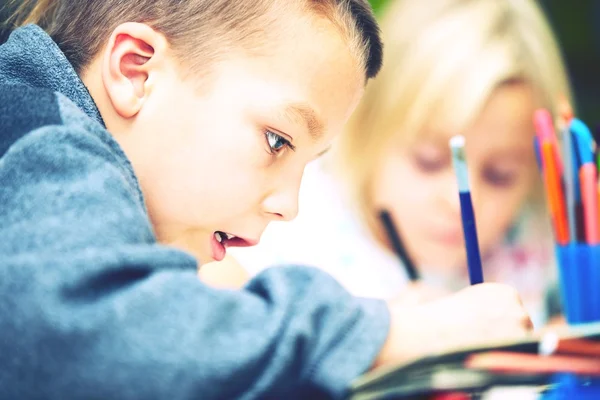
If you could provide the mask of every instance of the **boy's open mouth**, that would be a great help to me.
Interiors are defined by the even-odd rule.
[[[227,247],[247,247],[256,245],[259,241],[250,240],[239,237],[235,235],[220,231],[215,231],[212,238],[211,242],[212,252],[213,258],[217,261],[221,261],[225,256]]]

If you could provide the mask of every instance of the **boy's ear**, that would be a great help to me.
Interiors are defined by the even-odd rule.
[[[147,25],[139,23],[125,23],[118,26],[113,32],[106,48],[102,65],[102,80],[108,97],[111,102],[116,113],[125,118],[134,117],[140,110],[151,89],[151,77],[155,70],[159,60],[166,47],[166,40],[163,35],[155,31]]]

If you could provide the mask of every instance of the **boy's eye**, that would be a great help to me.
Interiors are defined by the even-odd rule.
[[[287,147],[291,148],[291,144],[288,140],[277,134],[271,131],[265,130],[265,135],[269,149],[269,153],[274,155],[277,154],[285,148]]]
[[[505,188],[511,186],[515,182],[517,175],[516,171],[512,170],[504,170],[494,167],[485,167],[483,171],[483,178],[491,185],[496,186],[501,188]]]

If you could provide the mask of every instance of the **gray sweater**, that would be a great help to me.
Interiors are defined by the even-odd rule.
[[[196,278],[197,263],[190,255],[157,243],[137,180],[128,159],[107,130],[91,96],[59,48],[45,32],[33,24],[16,30],[0,51],[0,399],[42,399],[169,399],[342,398],[350,382],[370,367],[388,333],[389,315],[383,302],[352,297],[329,276],[314,269],[294,266],[271,268],[248,283],[243,290],[219,290],[206,286]]]

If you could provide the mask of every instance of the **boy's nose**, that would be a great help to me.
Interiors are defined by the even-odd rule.
[[[298,200],[300,183],[300,179],[292,180],[291,178],[288,182],[282,182],[281,186],[266,197],[263,202],[263,210],[272,218],[276,220],[289,221],[294,219],[298,213]]]

